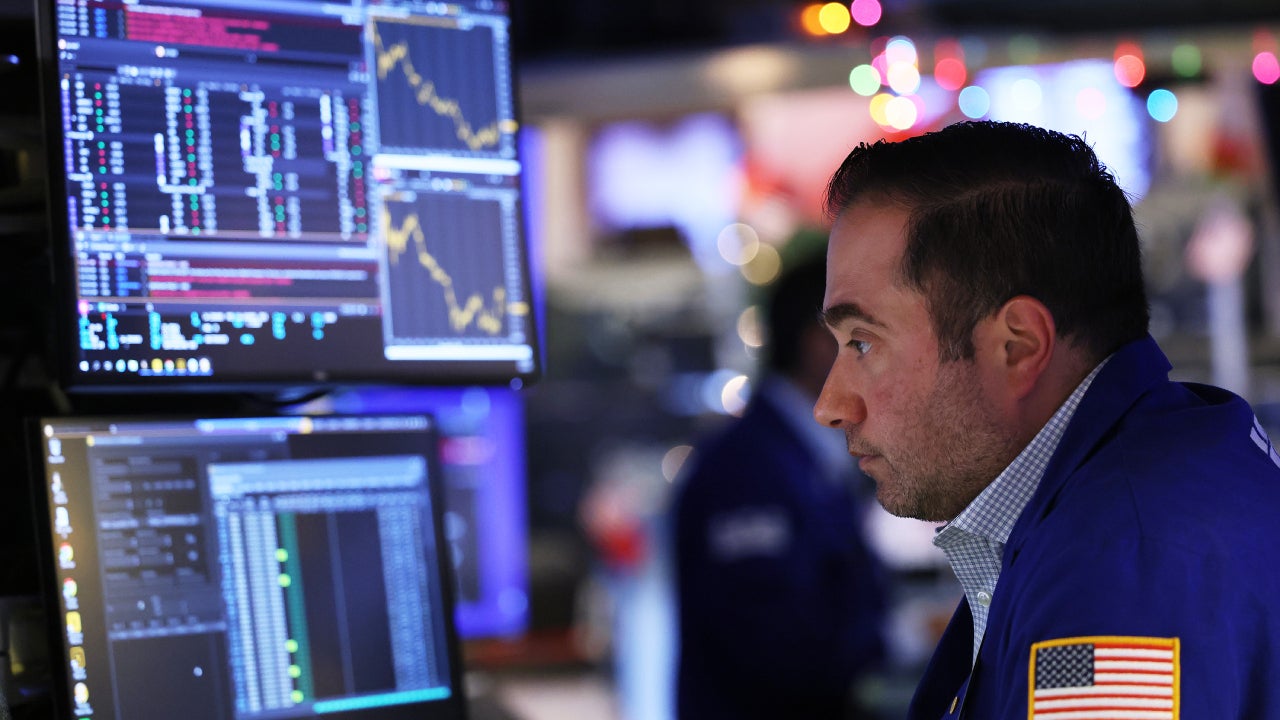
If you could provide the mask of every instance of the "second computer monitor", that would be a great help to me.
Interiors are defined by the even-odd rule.
[[[40,483],[36,493],[56,666],[55,717],[130,720],[182,717],[186,720],[257,720],[318,717],[461,720],[466,714],[458,646],[453,624],[451,563],[444,535],[437,433],[428,415],[386,417],[284,417],[184,419],[64,418],[43,420],[35,432]]]

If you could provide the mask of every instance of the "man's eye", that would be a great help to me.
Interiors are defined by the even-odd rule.
[[[847,345],[860,355],[864,355],[871,350],[871,343],[868,341],[854,339],[849,341]]]

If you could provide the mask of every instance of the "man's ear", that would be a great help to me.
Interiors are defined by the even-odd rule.
[[[1007,301],[991,318],[989,342],[996,361],[993,371],[1002,375],[1003,385],[1019,400],[1031,393],[1040,378],[1050,366],[1056,344],[1056,327],[1052,314],[1042,302],[1031,296],[1019,295]]]

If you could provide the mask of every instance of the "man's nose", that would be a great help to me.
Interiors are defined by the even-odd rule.
[[[842,371],[839,359],[830,370],[814,407],[814,417],[818,423],[828,427],[843,428],[862,423],[866,417],[866,406],[861,394],[857,392],[848,374]]]

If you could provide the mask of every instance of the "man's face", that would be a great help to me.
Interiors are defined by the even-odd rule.
[[[939,347],[923,295],[902,285],[898,279],[908,211],[892,204],[862,200],[845,210],[835,222],[830,238],[824,314],[840,349],[815,407],[815,418],[822,424],[842,429],[861,469],[876,481],[878,500],[892,514],[939,522],[953,518],[1018,454],[1012,435],[986,391],[999,375],[985,371],[981,350],[975,359],[941,363]]]

